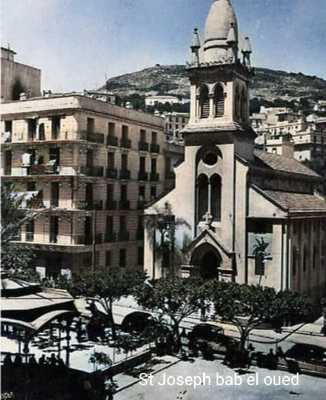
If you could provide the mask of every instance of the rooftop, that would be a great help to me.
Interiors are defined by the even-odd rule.
[[[305,212],[326,212],[326,199],[318,195],[288,192],[277,191],[269,190],[264,190],[265,195],[270,198],[284,209],[288,210],[290,213]]]
[[[315,172],[300,162],[292,158],[285,157],[280,155],[259,150],[255,150],[254,154],[258,162],[262,164],[262,166],[275,170],[294,174],[298,174],[305,175],[313,177],[319,177],[319,175]]]

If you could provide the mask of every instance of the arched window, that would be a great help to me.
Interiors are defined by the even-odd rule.
[[[200,104],[200,118],[208,118],[210,110],[209,109],[209,93],[208,88],[206,85],[202,85],[200,89],[199,106]]]
[[[198,177],[197,184],[197,202],[198,200],[197,209],[197,221],[201,221],[208,210],[208,179],[206,175],[201,175]]]
[[[221,177],[217,175],[214,175],[211,179],[210,181],[211,185],[211,213],[214,221],[221,221],[221,200],[222,188]]]
[[[215,117],[220,117],[224,116],[224,91],[222,86],[218,84],[215,88],[214,95]]]
[[[44,123],[41,123],[38,128],[39,138],[39,140],[45,140],[45,130]]]

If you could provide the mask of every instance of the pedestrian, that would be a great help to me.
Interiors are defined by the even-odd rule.
[[[277,356],[279,358],[284,359],[285,357],[285,355],[282,349],[282,347],[278,346],[280,347],[277,347],[276,357]]]
[[[55,354],[56,353],[51,353],[51,355],[48,359],[48,364],[51,366],[56,366],[57,364],[57,360]]]
[[[43,367],[44,366],[46,365],[46,359],[44,354],[42,354],[42,355],[39,359],[39,365]]]
[[[31,357],[29,357],[29,362],[28,360],[29,365],[37,365],[37,362],[34,355],[31,355]]]
[[[5,355],[3,362],[4,367],[7,367],[12,366],[12,361],[11,356],[9,353]]]
[[[62,359],[58,354],[56,357],[56,365],[58,365],[60,367],[65,367],[64,361]]]
[[[21,366],[22,364],[22,358],[20,354],[17,354],[15,357],[14,364],[17,366]]]

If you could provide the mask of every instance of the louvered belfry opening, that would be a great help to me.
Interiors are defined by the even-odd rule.
[[[208,118],[210,110],[209,109],[209,94],[208,87],[205,85],[203,85],[200,90],[200,100],[199,98],[200,106],[200,117],[203,118]]]
[[[218,84],[215,88],[214,97],[215,111],[215,115],[216,117],[220,117],[224,116],[224,91],[222,86]]]

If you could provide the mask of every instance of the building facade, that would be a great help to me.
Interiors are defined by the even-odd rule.
[[[307,293],[315,297],[323,295],[326,289],[326,200],[317,192],[322,180],[317,174],[294,159],[255,150],[255,133],[250,125],[249,112],[249,90],[251,77],[250,56],[252,50],[247,37],[241,47],[238,38],[238,25],[235,13],[229,0],[214,0],[207,18],[203,44],[196,29],[192,44],[192,60],[188,67],[191,89],[191,112],[189,124],[183,131],[185,146],[185,161],[175,169],[176,187],[145,210],[146,218],[155,223],[145,224],[145,269],[151,277],[156,278],[174,273],[182,276],[199,275],[206,279],[217,278],[221,280],[250,284],[261,284],[279,289],[290,289]],[[162,244],[174,250],[172,256],[156,251]],[[174,223],[175,234],[173,238],[164,227]],[[182,248],[183,259],[177,264],[175,254]]]
[[[37,218],[22,229],[18,242],[33,249],[37,257],[34,263],[40,273],[54,276],[61,273],[87,271],[100,267],[143,268],[143,205],[160,195],[163,191],[166,171],[164,150],[165,140],[163,120],[152,115],[120,107],[82,95],[50,96],[2,104],[2,132],[6,131],[5,141],[2,145],[2,169],[3,183],[10,182],[15,184],[15,191],[26,194],[26,206],[39,212]]]
[[[15,52],[9,48],[1,47],[1,102],[7,101],[18,100],[23,92],[25,97],[31,97],[40,96],[41,92],[41,70],[37,68],[20,63],[15,61]]]
[[[170,113],[164,113],[163,116],[165,120],[165,130],[167,138],[170,141],[183,143],[183,140],[181,132],[185,128],[189,121],[189,114],[187,113],[182,113],[172,112]]]

